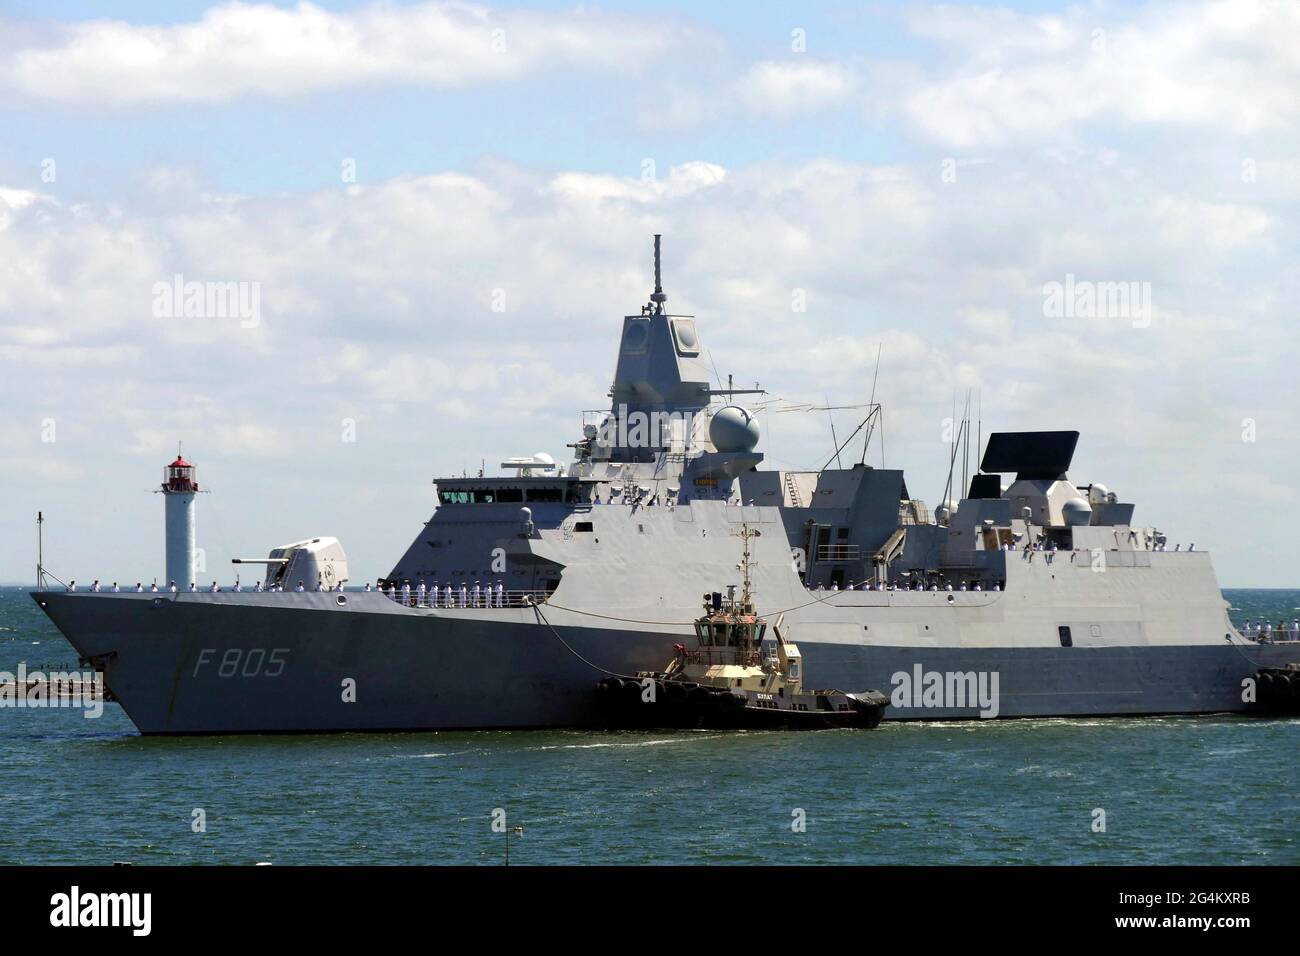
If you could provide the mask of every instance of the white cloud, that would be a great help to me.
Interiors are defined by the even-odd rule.
[[[1294,95],[1300,80],[1300,4],[1267,0],[1220,0],[1216,2],[1154,5],[1120,19],[1102,7],[1076,6],[1059,15],[1024,14],[1000,8],[925,7],[910,10],[908,18],[912,32],[940,43],[947,65],[909,93],[904,110],[917,129],[932,140],[961,149],[1064,135],[1080,124],[1112,119],[1126,123],[1217,128],[1243,134],[1288,128],[1300,115],[1300,100]]]
[[[350,12],[332,12],[304,1],[291,8],[233,2],[209,8],[198,21],[169,25],[146,25],[107,20],[84,21],[47,29],[45,38],[28,37],[0,60],[0,77],[16,94],[32,100],[118,105],[221,101],[247,94],[293,96],[379,83],[397,83],[447,88],[516,78],[560,64],[573,68],[633,73],[671,50],[679,51],[694,38],[690,31],[665,21],[583,9],[568,11],[496,11],[481,5],[431,2],[406,7],[377,2]]]
[[[1165,196],[1155,203],[1155,212],[1162,224],[1163,236],[1172,243],[1202,244],[1217,253],[1224,252],[1255,243],[1267,234],[1273,226],[1273,217],[1257,208],[1236,204]]]
[[[749,67],[738,82],[738,96],[751,112],[783,118],[811,113],[845,102],[853,93],[859,82],[856,73],[846,65],[829,61],[819,61],[800,55],[788,60],[759,62]]]

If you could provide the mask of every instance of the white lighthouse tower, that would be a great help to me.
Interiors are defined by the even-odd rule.
[[[194,578],[195,538],[195,496],[199,491],[196,467],[184,459],[178,450],[177,458],[165,467],[163,483],[160,489],[165,499],[165,557],[167,582],[174,582],[182,592]]]

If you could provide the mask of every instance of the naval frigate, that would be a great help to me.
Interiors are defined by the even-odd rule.
[[[1067,476],[1079,434],[1074,431],[994,433],[967,488],[932,511],[910,493],[902,471],[859,463],[810,471],[764,469],[758,422],[741,401],[758,390],[713,386],[695,317],[668,313],[655,237],[655,290],[638,314],[623,316],[609,408],[585,423],[565,464],[540,454],[503,462],[501,476],[436,478],[435,511],[376,589],[349,587],[346,554],[332,538],[315,538],[271,550],[257,590],[94,593],[41,589],[32,595],[88,665],[103,672],[106,684],[140,732],[151,734],[582,726],[596,720],[595,685],[602,676],[653,671],[692,630],[702,594],[734,585],[742,533],[753,549],[754,610],[775,620],[802,651],[805,680],[813,687],[879,688],[892,696],[886,719],[1182,714],[1246,710],[1252,674],[1300,662],[1300,642],[1252,638],[1233,627],[1207,551],[1168,549],[1163,530],[1134,523],[1134,507],[1100,484],[1075,484]],[[161,490],[192,492],[190,464],[177,457]]]

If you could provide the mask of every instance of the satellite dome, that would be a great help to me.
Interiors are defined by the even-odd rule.
[[[1067,526],[1082,526],[1090,523],[1092,512],[1091,506],[1082,497],[1075,497],[1066,501],[1062,508],[1062,513],[1064,521]]]
[[[749,410],[735,405],[729,405],[719,410],[713,417],[709,425],[709,438],[718,452],[749,452],[755,448],[759,439],[759,424]]]

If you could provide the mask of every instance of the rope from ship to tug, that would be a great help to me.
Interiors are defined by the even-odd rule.
[[[575,650],[559,633],[542,612],[540,603],[533,603],[532,606],[538,618],[550,631],[566,650],[583,663],[595,670],[612,677],[630,680],[636,680],[632,676],[611,671],[597,665],[588,660]]]
[[[623,623],[630,623],[669,627],[694,627],[695,622],[669,622],[627,618],[576,609],[556,604],[548,598],[544,602],[547,606],[577,614]],[[842,591],[828,591],[825,596],[805,603],[777,610],[763,612],[764,617],[774,617],[797,610],[823,603],[835,597],[851,592],[852,581],[849,587]],[[839,608],[852,607],[855,605],[830,605]],[[532,606],[537,609],[538,604]]]
[[[611,671],[591,662],[572,647],[560,634],[541,611],[542,603],[573,613],[624,623],[632,623],[671,627],[694,627],[695,622],[681,623],[649,621],[616,617],[573,609],[554,604],[547,599],[541,602],[533,601],[531,605],[537,617],[566,650],[581,662],[605,675],[622,679],[636,681],[637,677]],[[828,597],[820,599],[772,613],[776,616],[795,610],[823,602],[839,592],[828,592]]]
[[[637,678],[608,670],[588,660],[571,646],[545,616],[541,609],[543,604],[572,613],[623,623],[641,624],[662,627],[694,627],[695,621],[680,623],[625,618],[575,609],[555,604],[548,599],[541,602],[531,601],[531,605],[537,617],[566,650],[580,661],[595,670],[609,676],[633,681]],[[826,597],[770,613],[775,616],[824,602],[843,592],[830,591]],[[839,608],[843,605],[831,605]]]

